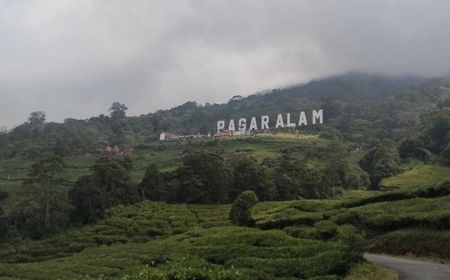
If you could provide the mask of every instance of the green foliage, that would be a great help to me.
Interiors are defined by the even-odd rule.
[[[368,243],[365,239],[362,233],[356,228],[350,225],[343,225],[338,228],[337,233],[337,239],[341,242],[346,253],[347,260],[345,261],[352,262],[356,262],[361,260],[363,254],[369,249]]]
[[[338,279],[346,275],[354,264],[341,261],[347,258],[340,243],[315,241],[309,241],[293,238],[282,232],[274,230],[262,231],[256,229],[237,227],[219,227],[206,230],[192,230],[179,235],[155,239],[143,244],[126,243],[87,249],[77,254],[61,258],[52,259],[42,262],[34,262],[18,264],[0,264],[0,277],[11,276],[22,278],[45,279],[205,279],[326,279]]]
[[[74,228],[53,237],[37,241],[21,241],[16,243],[12,242],[9,247],[0,247],[0,262],[18,262],[41,261],[73,255],[87,248],[98,248],[98,246],[128,243],[145,243],[157,237],[164,237],[185,232],[194,228],[197,224],[196,216],[189,210],[186,205],[171,205],[159,202],[154,202],[146,201],[135,205],[126,207],[118,206],[107,211],[104,219],[99,221],[95,224],[89,225],[79,228]],[[206,223],[211,223],[214,219],[209,219],[205,212],[204,218]],[[228,214],[227,208],[219,211],[225,213],[221,215]]]
[[[436,165],[426,165],[418,166],[399,174],[396,176],[388,178],[382,180],[381,184],[385,190],[389,190],[402,189],[411,190],[415,189],[426,188],[435,186],[440,185],[446,181],[450,181],[450,168],[443,166],[435,164]]]
[[[334,222],[327,220],[323,220],[314,224],[314,226],[316,229],[318,234],[324,239],[330,238],[334,236],[336,234],[338,227]]]
[[[195,203],[223,203],[229,201],[228,192],[231,182],[231,172],[226,165],[222,156],[218,154],[201,151],[196,151],[186,155],[183,160],[183,164],[176,172],[180,186],[177,195],[178,202]]]
[[[344,280],[381,280],[379,279],[388,280],[398,280],[399,276],[397,272],[375,264],[367,262],[362,262],[353,268],[350,273]]]
[[[421,227],[411,227],[413,228],[401,229],[392,231],[377,237],[374,240],[374,246],[373,250],[377,252],[384,252],[390,254],[399,255],[412,254],[416,256],[429,257],[434,257],[448,259],[450,256],[450,249],[448,245],[448,241],[450,238],[450,232],[448,229],[444,230],[429,229]]]
[[[60,191],[58,187],[59,182],[56,176],[61,173],[64,167],[63,161],[58,157],[51,157],[35,163],[31,167],[31,172],[28,178],[23,184],[20,190],[20,195],[21,199],[15,207],[11,215],[16,229],[22,236],[37,238],[57,232],[67,226],[70,207],[65,193]]]
[[[233,181],[229,193],[229,198],[234,199],[242,192],[249,189],[255,192],[257,196],[261,198],[263,201],[274,200],[277,196],[277,192],[274,180],[275,175],[273,170],[263,165],[259,165],[256,159],[246,154],[240,154],[233,155],[229,160],[229,164],[232,168]]]
[[[230,219],[232,223],[237,225],[244,226],[253,226],[254,222],[251,216],[251,208],[259,201],[257,196],[256,196],[255,192],[251,191],[243,191],[237,198],[233,203],[231,207],[230,214]]]
[[[80,177],[69,192],[69,196],[75,208],[72,214],[72,222],[77,223],[85,224],[94,222],[103,217],[106,209],[119,204],[129,204],[137,201],[138,197],[137,189],[130,181],[129,162],[125,159],[116,159],[103,157],[97,160],[91,168],[91,174]]]
[[[164,181],[160,172],[158,168],[155,164],[150,164],[147,169],[145,173],[144,177],[139,185],[139,189],[140,189],[143,200],[147,199],[156,201],[163,200],[164,196]]]
[[[126,113],[125,113],[128,109],[125,105],[118,102],[113,102],[109,110],[112,113],[110,114],[111,118],[116,119],[124,118],[126,115]]]
[[[380,181],[384,178],[390,177],[398,173],[400,160],[396,146],[395,142],[385,139],[378,144],[373,148],[367,152],[367,153],[361,161],[360,164],[363,169],[368,172],[373,188],[378,188]]]

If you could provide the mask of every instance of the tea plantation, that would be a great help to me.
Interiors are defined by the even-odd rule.
[[[38,240],[22,239],[18,237],[0,245],[0,279],[232,279],[396,279],[396,273],[362,261],[362,252],[368,251],[403,255],[405,254],[450,259],[450,196],[450,169],[437,165],[421,165],[382,181],[382,191],[346,190],[332,199],[259,202],[252,210],[252,216],[255,221],[255,227],[240,227],[232,225],[229,219],[230,204],[176,204],[146,201],[127,206],[117,206],[108,210],[104,218],[94,224],[64,230],[54,236]],[[242,151],[249,153],[259,160],[278,154],[280,143],[299,154],[320,151],[328,141],[311,136],[302,140],[281,136],[259,136],[251,139],[194,143],[190,144],[190,149],[206,149],[230,154]],[[154,162],[163,170],[177,169],[186,146],[177,147],[175,142],[173,147],[160,147],[158,152],[144,153],[133,157],[132,177],[135,182],[141,179],[149,162]],[[30,161],[14,159],[2,161],[0,167],[0,189],[8,191],[10,196],[5,202],[4,209],[17,200],[15,192],[29,172]],[[78,177],[88,172],[95,158],[88,156],[68,158],[62,175],[62,188],[69,188]],[[355,163],[361,156],[358,151],[352,151]]]
[[[19,242],[1,250],[0,276],[6,279],[79,279],[122,277],[126,279],[312,279],[342,279],[359,260],[340,242],[327,242],[294,238],[280,230],[263,230],[227,225],[229,206],[202,206],[171,205],[163,203],[144,202],[130,207],[117,207],[110,212],[108,217],[96,225],[83,227],[44,241]]]

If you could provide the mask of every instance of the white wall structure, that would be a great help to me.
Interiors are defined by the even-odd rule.
[[[160,135],[160,139],[159,137],[160,141],[164,141],[166,138],[166,136],[164,132],[163,131]]]

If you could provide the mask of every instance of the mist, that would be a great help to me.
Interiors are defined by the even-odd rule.
[[[450,75],[450,1],[440,0],[423,1],[407,0],[364,1],[358,0],[318,1],[199,1],[169,1],[69,0],[12,1],[0,0],[0,124],[11,128],[25,121],[30,111],[45,110],[49,121],[62,121],[66,118],[86,118],[106,112],[113,100],[124,103],[129,107],[128,115],[137,115],[175,106],[190,100],[202,103],[224,102],[234,95],[247,95],[262,90],[286,86],[348,71],[373,73],[392,76],[413,75],[429,77]]]

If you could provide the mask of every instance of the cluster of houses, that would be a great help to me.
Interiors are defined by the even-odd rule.
[[[207,135],[201,134],[199,133],[191,135],[179,135],[171,133],[163,132],[162,132],[159,137],[160,141],[173,141],[186,139],[207,138],[211,137],[211,134],[208,133]]]
[[[159,140],[162,141],[174,141],[186,139],[210,138],[226,138],[230,137],[249,136],[253,135],[256,132],[252,131],[243,131],[245,130],[232,131],[224,129],[223,129],[218,132],[214,134],[208,133],[209,134],[205,134],[183,135],[178,135],[173,133],[163,132],[160,135]]]

